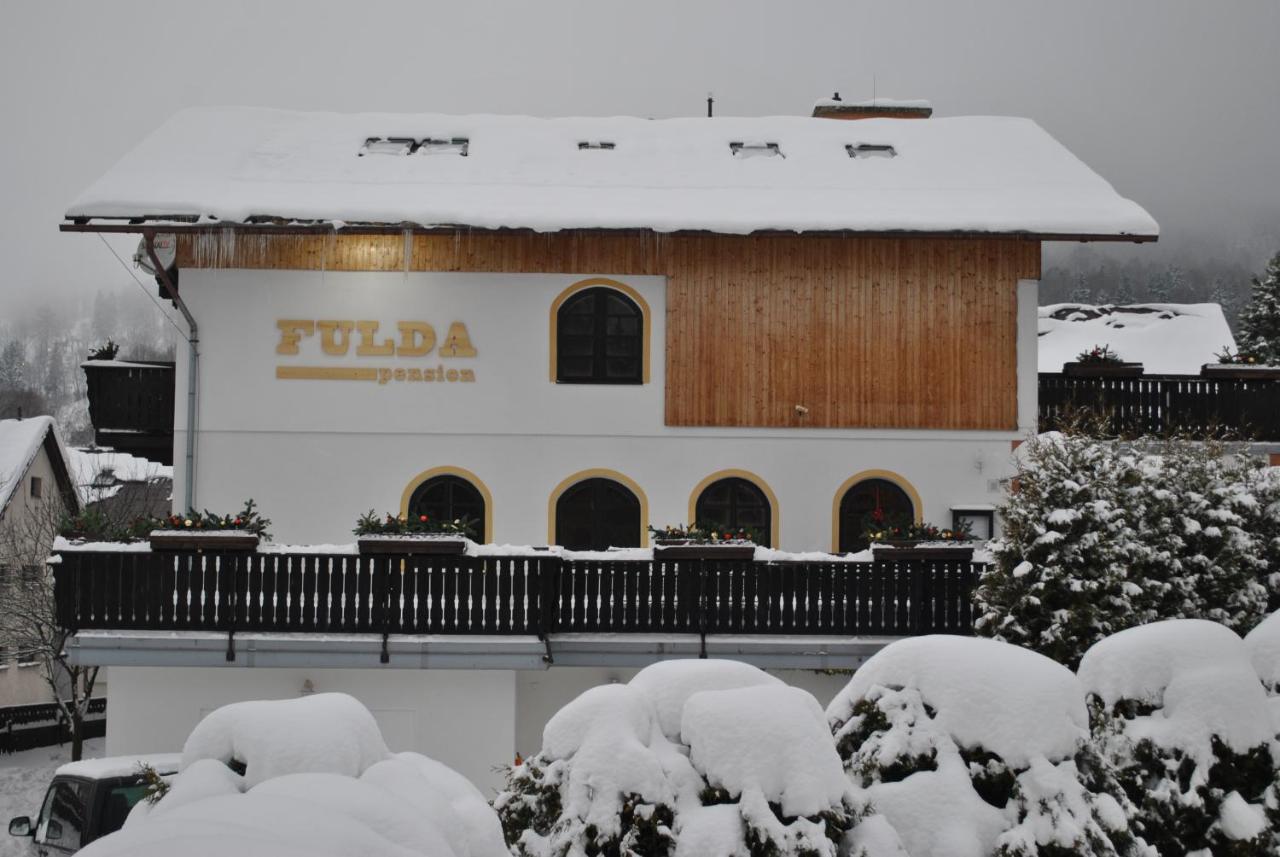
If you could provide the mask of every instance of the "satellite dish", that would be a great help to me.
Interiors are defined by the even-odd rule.
[[[175,234],[168,233],[154,235],[153,243],[156,256],[165,270],[172,269],[176,261],[177,238]],[[134,255],[135,266],[154,276],[158,276],[147,250],[145,235],[140,241],[138,248]]]

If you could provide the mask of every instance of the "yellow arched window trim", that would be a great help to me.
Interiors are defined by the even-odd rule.
[[[550,309],[549,332],[549,378],[554,384],[557,380],[558,342],[558,313],[564,302],[575,293],[593,287],[607,287],[623,293],[639,307],[642,317],[642,383],[650,383],[650,371],[651,311],[647,302],[635,288],[616,280],[596,277],[583,280],[572,284],[558,295],[553,302]]]
[[[766,481],[755,473],[741,469],[725,469],[708,475],[695,486],[688,500],[688,524],[696,523],[696,508],[698,500],[705,489],[715,482],[728,478],[740,478],[752,483],[764,493],[770,505],[770,522],[771,548],[780,544],[780,509],[777,497]]]
[[[464,468],[453,466],[439,466],[421,472],[410,480],[403,492],[400,504],[400,515],[407,515],[409,511],[409,504],[415,491],[424,483],[437,476],[450,475],[461,478],[472,484],[480,494],[484,502],[484,519],[483,523],[486,541],[490,543],[496,543],[493,525],[493,501],[491,493],[486,484],[474,473]]]
[[[915,523],[923,523],[923,502],[917,489],[904,477],[894,472],[881,469],[869,469],[857,473],[845,480],[835,492],[832,507],[832,553],[839,553],[840,545],[840,508],[843,498],[849,490],[861,482],[872,479],[883,479],[901,488],[909,497],[913,505],[914,519]]]
[[[638,499],[640,506],[640,547],[648,547],[649,508],[647,495],[637,482],[617,471],[603,468],[592,468],[577,472],[561,481],[552,492],[548,500],[548,528],[547,545],[555,544],[556,518],[556,506],[563,493],[576,484],[594,478],[604,478],[618,483],[629,489]]]

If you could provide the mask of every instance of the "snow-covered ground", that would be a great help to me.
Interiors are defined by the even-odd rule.
[[[21,815],[35,816],[48,784],[59,766],[70,761],[70,743],[64,745],[35,749],[9,755],[0,755],[0,823],[6,830],[9,819]],[[31,857],[30,840],[8,836],[4,830],[0,830],[0,857]],[[104,739],[96,738],[85,741],[84,758],[100,758],[104,751]]]

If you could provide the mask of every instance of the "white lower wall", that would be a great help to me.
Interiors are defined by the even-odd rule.
[[[354,695],[372,711],[391,750],[413,750],[433,757],[467,776],[489,795],[503,780],[492,768],[512,760],[515,743],[515,676],[509,671],[294,670],[290,669],[113,667],[110,708],[107,720],[106,754],[179,751],[190,731],[203,716],[222,705],[243,700],[297,698],[309,679],[316,692],[339,691]]]
[[[219,706],[243,700],[298,697],[309,679],[316,692],[339,691],[354,695],[372,711],[391,750],[412,750],[431,756],[469,777],[489,797],[504,784],[495,768],[511,761],[517,751],[527,756],[539,751],[544,725],[552,715],[581,692],[599,684],[628,681],[638,670],[558,667],[543,671],[294,670],[290,669],[113,667],[110,708],[107,720],[106,754],[179,751],[190,731],[202,717]],[[823,707],[850,678],[847,674],[828,674],[805,670],[776,670],[771,673],[814,694]]]

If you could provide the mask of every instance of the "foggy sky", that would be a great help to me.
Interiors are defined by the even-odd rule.
[[[698,2],[694,0],[582,0],[578,2],[379,2],[251,1],[4,2],[0,11],[0,250],[0,319],[30,298],[88,299],[100,287],[132,282],[95,235],[62,235],[56,230],[71,200],[175,110],[188,106],[229,104],[343,111],[519,112],[540,115],[703,115],[708,91],[715,92],[718,115],[807,115],[814,100],[837,90],[848,100],[877,94],[933,100],[936,115],[995,114],[1029,116],[1160,221],[1165,234],[1161,248],[1133,247],[1125,251],[1170,253],[1202,236],[1259,243],[1280,234],[1280,7],[1276,0],[1023,2]],[[122,255],[132,251],[135,239],[115,239]]]

